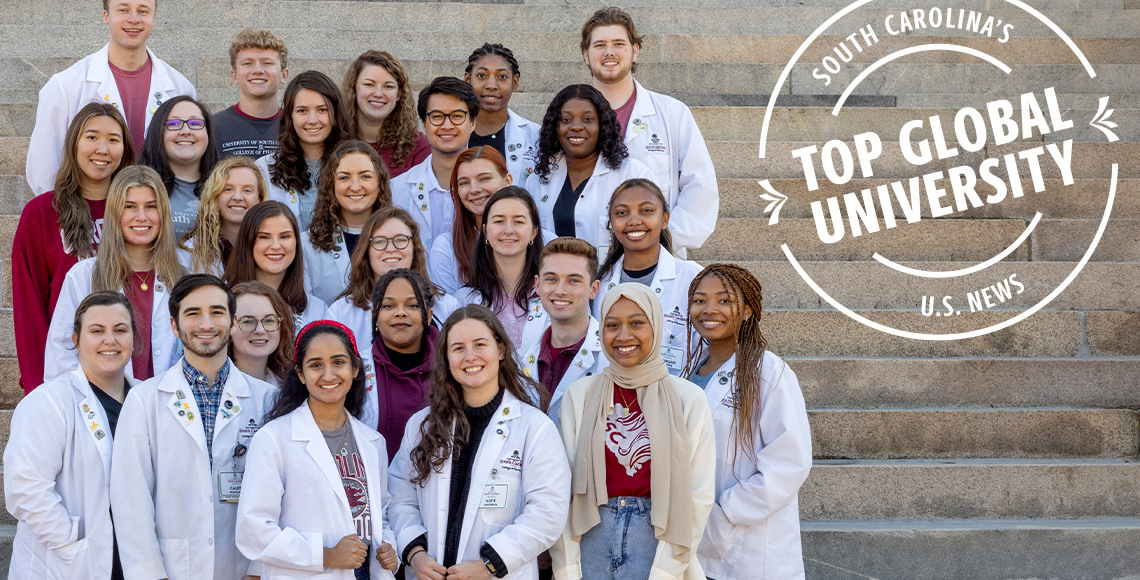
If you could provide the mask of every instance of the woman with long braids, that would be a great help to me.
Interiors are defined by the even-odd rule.
[[[734,264],[710,264],[692,282],[689,289],[689,324],[701,338],[689,344],[684,376],[702,388],[712,412],[717,454],[716,497],[697,555],[709,579],[723,580],[804,578],[799,522],[798,493],[811,468],[811,437],[805,403],[796,375],[781,358],[769,351],[759,325],[762,312],[762,290],[759,281],[747,270]]]
[[[258,159],[257,164],[269,186],[270,199],[284,203],[293,211],[302,228],[307,229],[311,220],[317,197],[317,185],[323,165],[339,143],[352,136],[352,130],[345,120],[339,90],[328,76],[318,71],[301,72],[289,82],[283,96],[283,112],[280,117],[278,131],[280,146],[276,152]]]
[[[267,578],[307,576],[346,580],[391,579],[398,562],[387,517],[387,457],[383,437],[359,420],[365,397],[361,365],[355,338],[347,327],[330,319],[311,323],[298,333],[294,368],[288,373],[274,404],[251,442],[237,513],[236,545],[244,556],[267,567]]]
[[[599,249],[599,255],[604,255],[608,241],[606,202],[618,184],[632,178],[653,178],[651,170],[639,160],[629,157],[616,116],[603,95],[591,86],[579,84],[566,87],[556,95],[548,107],[541,128],[538,157],[533,174],[527,180],[525,186],[539,205],[542,222],[558,236],[576,237],[587,241]]]
[[[414,579],[489,578],[538,579],[537,557],[555,541],[565,526],[570,474],[554,423],[531,402],[532,393],[547,392],[522,374],[514,358],[512,344],[496,315],[482,306],[470,305],[453,312],[445,322],[432,363],[430,405],[408,420],[403,441],[390,470],[391,503],[388,516],[396,533],[397,548]]]
[[[420,124],[413,101],[410,80],[402,63],[387,51],[368,50],[360,55],[350,66],[344,77],[341,88],[348,126],[354,130],[356,137],[368,143],[381,157],[388,170],[389,177],[394,178],[426,159],[432,153],[427,138],[419,129]]]
[[[48,329],[66,274],[79,260],[93,256],[100,240],[108,191],[112,180],[121,169],[134,164],[134,152],[126,122],[116,107],[105,103],[90,103],[79,110],[67,130],[61,164],[53,190],[35,197],[24,207],[13,239],[11,256],[13,317],[21,385],[26,394],[40,384],[44,376],[44,346],[48,337]]]
[[[188,271],[196,273],[209,273],[220,277],[236,243],[242,221],[249,209],[267,199],[267,189],[263,176],[253,160],[247,157],[237,156],[219,161],[203,185],[200,202],[194,222],[179,241],[179,258]]]
[[[599,374],[577,380],[566,389],[559,410],[559,425],[574,477],[568,527],[551,552],[555,576],[561,579],[705,579],[696,553],[715,495],[715,441],[709,407],[700,388],[686,380],[671,375],[661,355],[663,312],[654,292],[642,284],[626,283],[613,287],[601,303],[602,346],[609,365]]]
[[[539,125],[522,117],[509,108],[510,97],[518,87],[520,78],[519,64],[512,51],[501,44],[486,43],[474,50],[468,58],[463,80],[469,83],[479,99],[479,115],[476,119],[474,130],[469,139],[469,147],[491,146],[506,160],[509,172],[518,184],[522,185],[533,170],[538,154],[537,149],[540,131]]]

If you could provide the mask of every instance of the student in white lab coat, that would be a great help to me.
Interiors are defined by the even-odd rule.
[[[540,255],[540,271],[534,282],[536,291],[550,322],[541,339],[523,352],[520,358],[524,374],[539,381],[551,395],[548,413],[557,422],[558,407],[567,387],[580,378],[594,375],[608,364],[601,351],[600,327],[597,319],[590,315],[590,302],[597,294],[601,284],[597,281],[598,259],[596,249],[587,242],[578,238],[560,237],[545,245]]]
[[[593,78],[593,86],[601,92],[618,114],[626,147],[631,158],[642,161],[653,174],[652,178],[664,192],[672,219],[669,225],[678,257],[685,257],[687,249],[701,247],[714,230],[719,210],[719,191],[712,159],[692,113],[685,104],[674,98],[647,90],[633,77],[643,38],[637,34],[632,18],[619,7],[598,9],[583,26],[580,46],[583,58]]]
[[[245,559],[235,546],[237,503],[246,461],[245,453],[276,389],[269,384],[248,377],[233,367],[226,354],[233,319],[234,296],[219,278],[206,274],[189,274],[172,288],[170,302],[170,322],[182,340],[185,356],[173,368],[132,389],[123,407],[112,458],[111,477],[111,505],[126,579],[191,579],[238,580],[247,574],[260,575],[260,566]]]
[[[326,305],[319,299],[307,292],[304,278],[304,255],[300,247],[300,233],[296,218],[286,205],[278,201],[270,200],[258,204],[248,210],[239,230],[237,241],[223,278],[231,288],[239,283],[255,280],[260,281],[275,289],[290,306],[296,327],[302,327],[308,323],[325,317]]]
[[[483,226],[477,239],[474,257],[475,278],[455,295],[461,304],[481,304],[491,309],[503,324],[513,344],[523,351],[539,340],[549,321],[534,290],[533,280],[538,273],[539,257],[543,245],[537,207],[527,191],[517,186],[509,186],[497,192],[487,201]]]
[[[153,54],[145,45],[154,27],[156,0],[103,0],[103,22],[109,26],[109,43],[100,50],[80,60],[65,70],[53,75],[40,91],[35,124],[29,144],[25,174],[35,196],[53,189],[64,152],[64,137],[71,120],[82,107],[92,102],[100,102],[115,106],[126,117],[136,154],[143,143],[146,129],[154,112],[166,100],[179,95],[195,96],[195,88],[184,76]],[[145,74],[149,73],[145,83],[134,76]],[[122,89],[129,87],[130,92],[122,95]]]
[[[608,253],[600,269],[601,288],[594,302],[594,313],[598,318],[600,305],[607,292],[619,283],[637,282],[649,287],[659,299],[664,313],[664,335],[661,347],[661,353],[671,374],[679,375],[685,364],[685,351],[689,329],[687,323],[688,289],[691,281],[701,270],[701,266],[694,262],[675,257],[672,253],[671,232],[667,227],[671,217],[660,189],[651,180],[637,179],[623,183],[614,193],[610,203],[610,218],[611,240]]]
[[[716,500],[714,504],[697,555],[708,577],[717,580],[786,579],[804,578],[799,525],[798,492],[812,468],[811,437],[805,403],[796,376],[783,360],[768,350],[760,327],[762,286],[748,270],[734,264],[711,264],[699,274],[690,287],[689,321],[700,338],[690,345],[684,377],[703,388],[712,413],[716,442]]]
[[[338,322],[323,319],[307,326],[298,333],[295,362],[251,446],[238,508],[236,542],[243,555],[268,567],[262,578],[391,579],[399,563],[394,547],[394,536],[387,524],[387,456],[382,435],[359,421],[365,397],[361,364],[352,331]]]
[[[270,199],[284,203],[293,211],[302,228],[307,229],[312,217],[317,198],[317,184],[324,163],[339,143],[350,136],[351,132],[343,116],[339,90],[330,78],[322,72],[309,70],[298,74],[287,84],[283,97],[282,113],[279,119],[278,135],[280,146],[276,152],[259,158],[256,162],[268,185]]]
[[[262,282],[251,281],[235,285],[232,289],[236,298],[235,323],[231,333],[229,356],[237,368],[247,375],[279,387],[293,366],[294,352],[295,324],[288,305],[275,290]]]
[[[69,271],[64,281],[52,320],[45,349],[45,382],[78,367],[72,340],[74,314],[79,304],[90,292],[103,290],[120,291],[126,295],[139,322],[136,328],[136,341],[139,347],[127,369],[128,377],[145,380],[171,367],[178,358],[177,341],[170,327],[167,307],[168,291],[186,272],[178,261],[165,189],[155,171],[144,165],[123,168],[112,182],[107,199],[106,224],[96,257],[81,261]]]
[[[8,574],[10,578],[74,579],[99,578],[123,579],[122,568],[113,545],[109,492],[111,451],[119,413],[131,384],[124,373],[134,345],[133,316],[130,304],[122,293],[105,291],[90,294],[75,311],[73,341],[79,360],[79,368],[34,390],[18,404],[12,418],[10,438],[4,452],[4,490],[7,509],[18,521]]]
[[[253,160],[247,157],[236,156],[224,159],[218,162],[203,186],[196,217],[192,226],[179,240],[179,260],[188,271],[196,273],[207,273],[222,276],[227,262],[236,243],[242,220],[250,208],[268,198],[264,179]]]
[[[491,146],[506,160],[508,169],[515,182],[522,185],[533,171],[537,156],[540,126],[526,119],[508,108],[512,94],[518,88],[520,77],[519,64],[512,51],[501,44],[484,43],[468,57],[464,80],[469,83],[479,99],[479,115],[476,120],[474,131],[469,140],[469,147]]]
[[[367,143],[357,140],[348,140],[340,143],[327,160],[327,167],[319,179],[317,201],[310,224],[302,237],[302,247],[305,254],[306,289],[327,304],[331,304],[347,287],[351,256],[362,237],[362,229],[369,218],[376,210],[392,204],[386,169],[378,154]]]
[[[539,205],[543,224],[558,236],[578,237],[603,250],[609,242],[606,226],[608,222],[607,203],[616,187],[628,179],[654,177],[649,169],[640,162],[630,158],[623,143],[617,118],[602,94],[592,87],[580,84],[566,87],[554,97],[544,117],[535,172],[525,184]]]
[[[512,343],[493,312],[473,304],[453,312],[444,324],[436,352],[430,406],[411,417],[400,449],[390,469],[389,485],[393,497],[388,516],[396,532],[397,548],[413,579],[438,580],[445,578],[502,578],[538,580],[537,557],[555,541],[566,523],[566,506],[569,500],[569,468],[553,422],[529,400],[533,391],[544,392],[521,373],[511,353]]]

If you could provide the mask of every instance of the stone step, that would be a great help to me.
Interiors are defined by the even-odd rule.
[[[1006,580],[1010,578],[1079,578],[1087,580],[1132,580],[1140,566],[1140,518],[1098,518],[1071,519],[885,520],[802,522],[801,529],[806,574],[808,579],[849,580],[912,580],[920,577],[926,580]]]
[[[986,359],[811,358],[785,357],[798,377],[808,408],[818,411],[846,409],[913,409],[917,404],[928,408],[981,407],[1053,407],[1120,409],[1140,409],[1140,389],[1136,388],[1140,372],[1140,360],[1133,358],[1112,360],[1083,358]],[[773,337],[765,322],[764,330],[769,339]]]
[[[828,520],[1028,518],[1140,517],[1140,488],[1134,484],[1140,473],[1140,463],[1125,459],[1062,459],[1058,460],[966,459],[962,460],[823,460],[815,461],[810,475],[800,492],[800,514],[804,521]]]
[[[1136,456],[1140,445],[1136,412],[1129,410],[1088,409],[928,409],[879,410],[845,409],[811,411],[809,417],[812,429],[813,455],[818,459],[944,459],[989,458],[1128,458]]]

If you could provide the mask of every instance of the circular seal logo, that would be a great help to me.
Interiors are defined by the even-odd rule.
[[[820,25],[799,47],[772,88],[761,129],[759,155],[770,178],[760,181],[765,214],[790,265],[821,299],[861,324],[900,337],[924,340],[954,340],[981,336],[1021,322],[1052,302],[1081,272],[1101,242],[1113,208],[1121,155],[1110,96],[1114,89],[1059,25],[1019,0],[998,3],[960,2],[906,9],[864,0],[848,5]],[[788,110],[797,95],[824,96],[828,109]]]

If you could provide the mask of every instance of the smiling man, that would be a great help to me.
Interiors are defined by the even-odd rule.
[[[246,28],[236,36],[229,50],[231,77],[239,89],[239,103],[214,115],[214,135],[221,158],[241,155],[256,159],[276,151],[278,147],[277,127],[281,111],[278,102],[278,89],[288,78],[287,58],[288,52],[284,42],[271,31]]]
[[[642,41],[629,14],[616,7],[597,10],[582,27],[580,49],[593,78],[592,85],[604,95],[617,115],[629,156],[642,161],[654,174],[654,180],[665,193],[671,215],[670,227],[675,254],[685,258],[685,250],[700,248],[714,230],[719,209],[719,192],[712,160],[700,131],[689,108],[677,99],[647,90],[634,77]]]
[[[248,573],[258,575],[260,565],[251,565],[235,547],[237,502],[244,474],[245,452],[259,426],[275,389],[267,383],[251,378],[234,367],[226,355],[234,318],[235,296],[218,277],[206,274],[184,276],[172,289],[169,301],[172,326],[182,342],[185,355],[174,367],[131,389],[120,415],[113,454],[111,477],[111,506],[125,578],[146,578],[238,580]]]
[[[417,110],[432,153],[423,161],[391,181],[393,204],[408,211],[417,222],[425,250],[430,252],[432,241],[436,236],[451,230],[454,210],[449,187],[452,172],[459,154],[466,150],[475,126],[475,119],[479,112],[479,100],[471,86],[462,80],[452,77],[437,77],[419,93]]]
[[[60,166],[64,137],[69,124],[80,108],[91,102],[105,102],[115,105],[125,117],[136,154],[141,150],[151,116],[164,101],[179,95],[195,96],[195,88],[184,76],[149,51],[145,45],[154,27],[156,0],[103,0],[103,22],[109,26],[110,42],[99,51],[84,58],[65,70],[54,75],[40,91],[35,124],[30,140],[26,166],[26,179],[33,193],[37,195],[54,189],[56,175]]]

